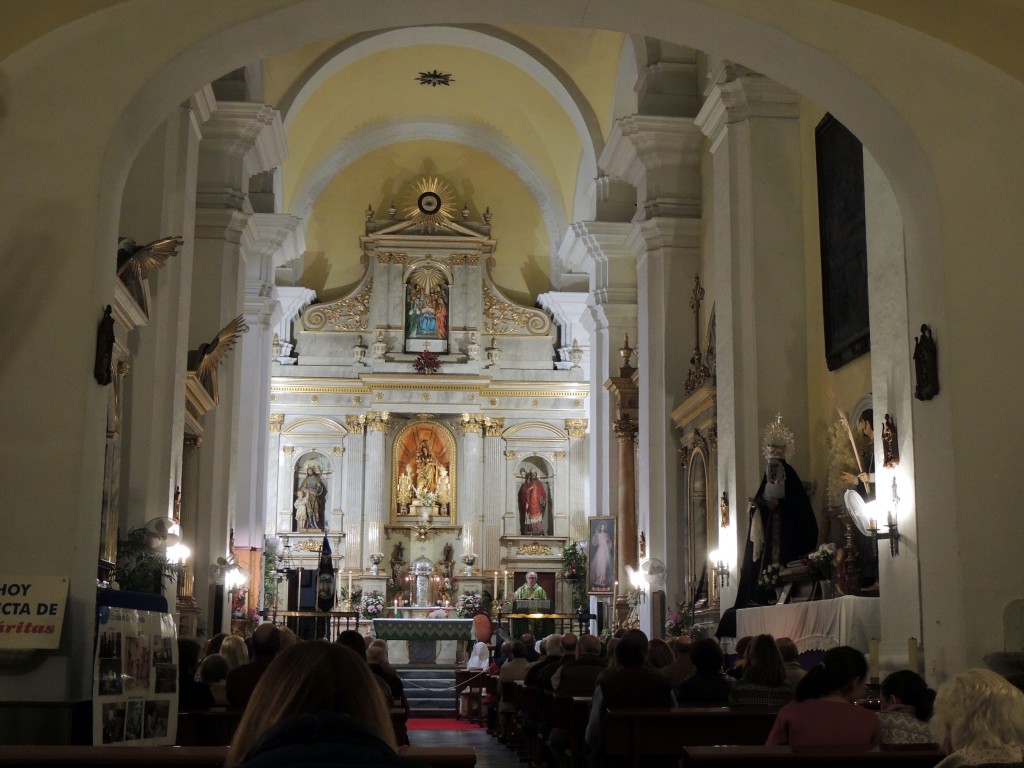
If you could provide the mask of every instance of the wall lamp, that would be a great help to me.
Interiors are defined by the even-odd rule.
[[[900,500],[897,487],[897,481],[893,477],[892,484],[892,509],[888,512],[885,526],[886,532],[880,532],[875,514],[878,504],[877,500],[869,503],[864,501],[862,497],[853,490],[848,490],[844,496],[846,506],[856,526],[863,534],[871,537],[873,544],[877,545],[877,540],[888,540],[890,545],[890,557],[899,556],[898,504]]]

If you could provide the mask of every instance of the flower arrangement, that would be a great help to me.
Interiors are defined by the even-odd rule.
[[[832,543],[823,543],[814,551],[807,556],[812,568],[819,580],[827,580],[832,578],[832,566],[836,551],[836,546]]]
[[[385,606],[385,601],[378,591],[374,591],[368,595],[363,596],[360,602],[360,611],[364,619],[371,619],[381,617]]]
[[[443,593],[449,596],[449,598],[454,599],[454,595],[458,588],[458,579],[454,577],[449,577],[445,576],[443,580],[440,590]]]
[[[668,634],[673,637],[679,637],[683,635],[689,627],[689,618],[686,612],[677,609],[670,612],[666,621],[665,628]]]
[[[763,587],[769,588],[777,586],[782,583],[780,578],[781,566],[779,563],[773,563],[766,566],[759,576],[758,580],[758,584]]]
[[[464,618],[470,618],[480,609],[480,597],[475,591],[470,591],[459,595],[455,603],[455,611],[458,616]]]
[[[468,566],[472,566],[475,562],[477,555],[474,553],[471,552],[462,554],[460,557],[461,562]]]
[[[383,553],[378,552],[369,554],[369,559],[372,565],[380,565],[382,562],[384,557]]]
[[[414,492],[415,497],[423,507],[427,507],[429,508],[434,506],[436,502],[436,493],[417,488]]]
[[[441,363],[439,356],[428,349],[426,349],[413,360],[413,366],[416,372],[422,374],[434,374],[439,370]]]

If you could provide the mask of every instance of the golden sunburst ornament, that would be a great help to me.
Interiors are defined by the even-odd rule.
[[[455,192],[452,186],[447,182],[437,177],[424,177],[412,183],[406,208],[405,215],[406,219],[429,228],[435,225],[450,222],[455,214],[455,208],[453,203]]]

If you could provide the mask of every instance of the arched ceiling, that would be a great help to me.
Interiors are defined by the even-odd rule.
[[[551,265],[566,227],[581,204],[578,181],[596,176],[596,159],[610,125],[616,72],[625,37],[622,33],[581,30],[552,31],[541,27],[423,27],[323,42],[267,59],[262,64],[263,100],[282,106],[289,154],[281,170],[282,209],[308,221],[328,185],[344,189],[382,210],[391,202],[385,197],[414,179],[393,177],[397,168],[429,167],[459,190],[472,211],[490,207],[499,222],[517,222],[513,241],[498,246],[503,254],[519,250],[530,262],[524,270],[499,270],[494,277],[505,290],[529,303],[552,285]],[[332,215],[347,217],[348,226],[318,226],[317,248],[308,257],[305,283],[326,298],[346,283],[358,266],[358,239],[363,223],[363,208],[351,206]],[[429,152],[454,145],[461,146],[466,156],[482,160],[469,167],[448,151],[443,161]],[[416,81],[420,73],[433,71],[451,75],[451,85],[426,85]],[[321,235],[326,231],[347,234],[332,245]],[[500,210],[498,202],[517,197],[515,209]],[[401,144],[400,161],[382,149]],[[496,190],[495,177],[517,189]],[[358,161],[362,175],[357,182],[350,168]],[[377,174],[365,170],[368,162],[378,162]],[[496,223],[495,237],[501,237],[502,226]],[[488,200],[479,195],[489,189]]]

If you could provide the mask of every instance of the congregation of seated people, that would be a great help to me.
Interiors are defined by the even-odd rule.
[[[892,745],[917,745],[942,768],[990,765],[1024,765],[1024,693],[990,670],[970,670],[933,691],[919,674],[903,669],[884,678],[876,700],[865,700],[869,671],[863,652],[844,646],[828,650],[820,663],[803,668],[794,641],[763,634],[747,639],[729,671],[721,646],[715,638],[651,640],[640,630],[619,631],[605,642],[595,635],[551,635],[536,642],[530,635],[492,648],[477,642],[469,656],[466,669],[492,678],[490,731],[516,749],[527,748],[531,764],[556,768],[617,765],[605,753],[606,720],[613,711],[644,718],[646,712],[685,713],[686,708],[700,707],[704,717],[715,712],[768,711],[766,749],[873,751]],[[409,739],[403,728],[396,734],[394,711],[408,706],[400,678],[388,661],[386,641],[372,641],[355,631],[341,633],[336,642],[296,641],[271,624],[262,624],[246,644],[238,637],[214,637],[204,651],[194,640],[179,640],[182,709],[209,707],[224,699],[232,706],[244,694],[244,710],[230,747],[226,768],[326,764],[401,766],[416,765],[396,750]],[[589,714],[578,735],[570,723],[549,721],[551,696],[589,705]],[[531,641],[538,654],[534,662],[527,660]],[[675,734],[668,728],[662,737],[669,743]],[[737,744],[750,744],[737,733]]]

